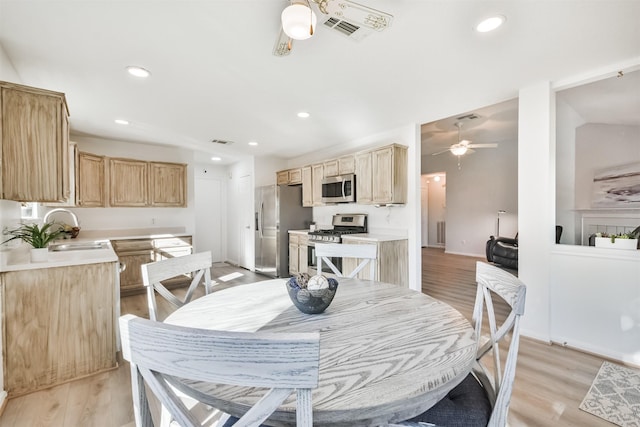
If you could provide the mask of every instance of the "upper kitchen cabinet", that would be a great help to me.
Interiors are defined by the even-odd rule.
[[[336,159],[331,159],[333,160],[325,161],[323,164],[324,174],[323,172],[324,177],[330,177],[339,175],[338,160]]]
[[[373,178],[372,182],[373,204],[406,204],[407,194],[407,147],[394,144],[372,151],[372,164]]]
[[[105,199],[105,157],[83,152],[79,152],[77,157],[76,194],[76,203],[78,207],[102,207],[106,206]]]
[[[150,162],[150,205],[156,207],[187,207],[187,199],[186,164]]]
[[[302,203],[303,207],[313,207],[313,197],[312,174],[312,170],[311,166],[306,166],[301,168],[302,190]]]
[[[347,174],[355,174],[355,155],[347,155],[339,158],[338,161],[338,172],[340,175]]]
[[[312,194],[313,206],[323,206],[322,197],[322,181],[324,177],[324,166],[321,162],[320,164],[311,165],[312,175]]]
[[[356,194],[356,202],[362,204],[371,204],[373,200],[372,184],[373,180],[372,169],[372,152],[363,152],[355,155]]]
[[[123,159],[111,158],[109,162],[110,184],[110,195],[109,200],[110,206],[119,207],[143,207],[148,206],[148,162],[129,159]]]
[[[1,128],[0,141],[2,152],[0,182],[1,198],[18,201],[63,202],[70,196],[69,151],[69,132],[68,111],[65,94],[6,82],[0,82],[0,101],[1,105],[0,124]]]
[[[276,178],[277,185],[295,185],[302,184],[302,172],[301,168],[279,171],[276,174]]]

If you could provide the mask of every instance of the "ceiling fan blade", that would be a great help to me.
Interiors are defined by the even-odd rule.
[[[293,45],[293,39],[292,39],[286,35],[281,27],[273,49],[273,55],[279,57],[288,56],[291,52]]]
[[[499,144],[495,143],[483,143],[481,144],[469,144],[468,147],[471,148],[497,148]]]
[[[431,154],[433,155],[439,155],[450,151],[450,148],[448,148],[444,150],[437,152]]]

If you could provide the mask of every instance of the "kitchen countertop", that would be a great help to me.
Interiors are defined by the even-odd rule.
[[[297,234],[306,235],[311,230],[305,229],[307,230],[288,230],[288,233],[291,234]]]
[[[8,251],[0,251],[0,272],[27,270],[109,262],[117,262],[118,258],[110,243],[110,240],[138,239],[191,236],[185,232],[184,227],[172,227],[167,228],[152,228],[109,230],[82,230],[76,239],[57,240],[55,244],[69,244],[91,242],[106,242],[107,249],[73,250],[56,252],[48,251],[48,262],[30,262],[30,246],[25,244]]]
[[[407,236],[390,235],[370,233],[356,234],[343,235],[342,238],[343,241],[348,240],[377,242],[388,241],[407,240]]]
[[[0,252],[0,272],[5,272],[48,268],[100,263],[111,262],[117,262],[118,258],[107,240],[107,248],[103,249],[77,250],[54,252],[48,251],[48,261],[44,262],[30,262],[30,247],[25,244],[10,251]],[[82,242],[78,239],[77,243]]]

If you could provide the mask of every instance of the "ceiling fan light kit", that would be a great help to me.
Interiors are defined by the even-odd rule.
[[[289,37],[295,40],[304,40],[309,38],[313,35],[317,21],[316,15],[310,7],[306,5],[298,3],[294,3],[284,9],[281,15],[282,27],[285,34]]]

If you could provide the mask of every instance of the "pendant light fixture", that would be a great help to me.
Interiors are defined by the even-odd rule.
[[[285,34],[289,37],[295,40],[304,40],[310,38],[314,33],[317,21],[317,18],[307,1],[307,5],[300,3],[294,3],[285,8],[281,15],[282,27]]]

